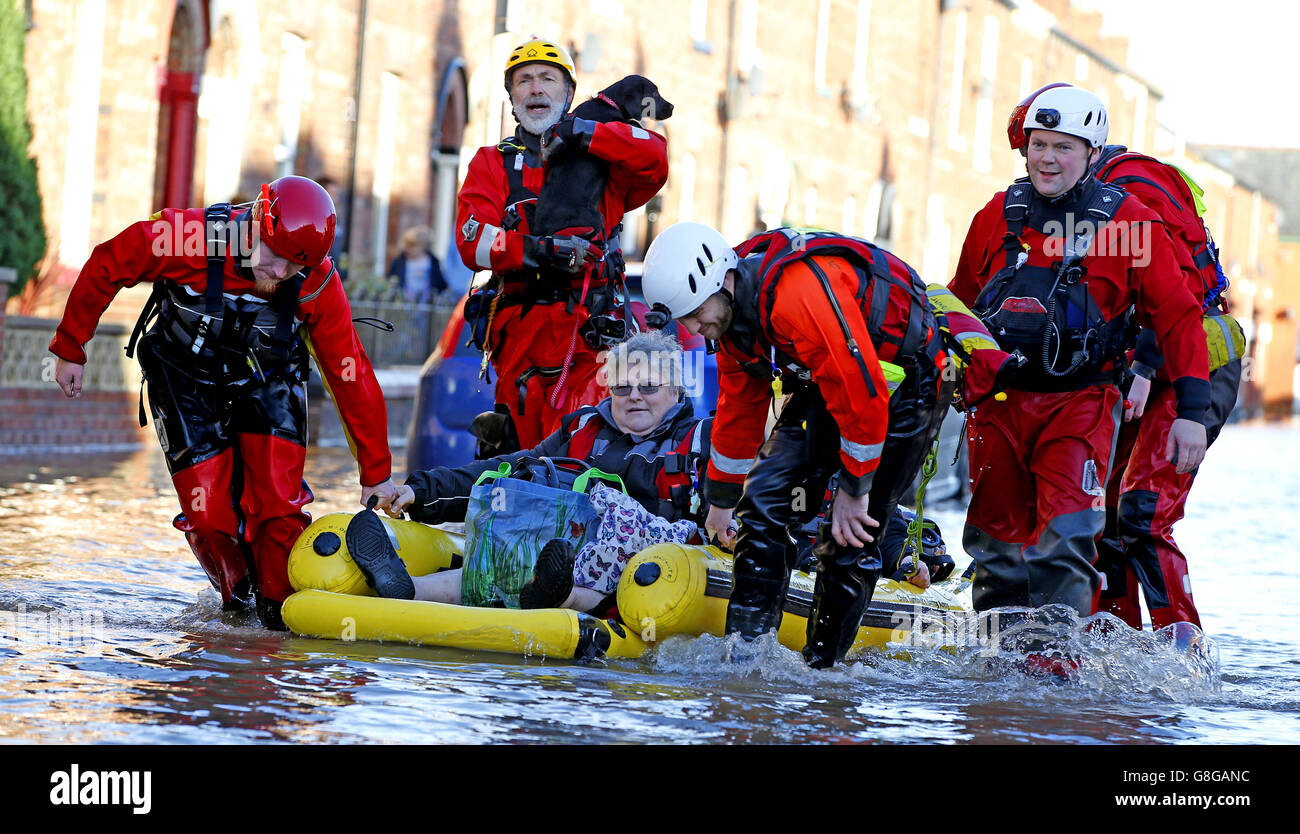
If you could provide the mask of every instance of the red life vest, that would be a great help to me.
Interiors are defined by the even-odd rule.
[[[1086,260],[1094,242],[1112,220],[1129,195],[1118,187],[1091,180],[1074,186],[1078,193],[1063,203],[1049,203],[1035,221],[1047,228],[1054,222],[1066,229],[1065,258],[1050,265],[1029,263],[1029,248],[1021,241],[1036,193],[1027,177],[1015,181],[1004,193],[1003,208],[1006,230],[1001,247],[1007,262],[989,279],[970,308],[1005,351],[1020,351],[1029,361],[1017,374],[1015,388],[1036,391],[1066,391],[1116,382],[1126,352],[1136,332],[1130,310],[1107,320],[1088,289]],[[1073,228],[1072,215],[1087,221]]]
[[[877,355],[882,361],[895,362],[912,357],[929,342],[936,329],[926,301],[925,286],[912,268],[894,255],[864,240],[827,232],[779,228],[750,238],[735,249],[741,259],[755,253],[763,253],[758,273],[759,284],[760,326],[766,336],[775,301],[776,279],[784,267],[793,262],[820,255],[842,258],[850,263],[858,276],[859,282],[855,297],[864,316]],[[835,307],[835,301],[828,285],[823,285]]]
[[[1095,176],[1100,180],[1123,188],[1160,216],[1177,246],[1184,247],[1201,280],[1201,288],[1188,287],[1202,302],[1202,311],[1221,305],[1226,313],[1227,279],[1219,265],[1218,253],[1211,236],[1197,209],[1196,199],[1186,178],[1177,168],[1147,155],[1128,151],[1122,146],[1107,146],[1099,162]]]
[[[780,349],[782,341],[770,328],[777,284],[783,269],[791,263],[820,255],[844,259],[856,273],[859,282],[854,296],[865,321],[878,360],[899,365],[937,365],[943,346],[936,321],[926,301],[924,286],[912,267],[885,250],[863,240],[827,232],[781,228],[752,237],[735,249],[741,261],[734,296],[737,311],[724,346],[747,373],[761,378],[772,371],[767,348],[772,348],[781,376],[791,375],[795,388],[811,379],[811,369],[804,368]],[[847,345],[858,364],[871,396],[878,395],[873,380],[826,275],[814,262],[808,261],[811,272],[816,276],[830,304]],[[762,255],[756,266],[751,255]]]

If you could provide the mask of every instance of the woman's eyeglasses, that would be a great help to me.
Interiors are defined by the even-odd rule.
[[[640,384],[635,386],[641,395],[648,396],[654,395],[661,388],[666,386],[663,384]],[[612,395],[619,397],[627,397],[632,393],[633,385],[616,385],[609,388]]]

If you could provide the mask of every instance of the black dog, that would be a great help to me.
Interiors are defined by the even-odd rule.
[[[591,238],[603,235],[605,226],[600,207],[608,177],[608,163],[556,139],[553,133],[543,152],[548,169],[543,189],[539,195],[531,232],[538,236],[565,233]],[[598,122],[635,122],[641,119],[663,120],[671,116],[674,106],[663,98],[653,82],[639,75],[629,75],[606,88],[574,109],[572,117]]]

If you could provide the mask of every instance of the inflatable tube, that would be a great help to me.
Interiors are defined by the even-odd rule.
[[[363,575],[347,553],[345,539],[346,528],[354,515],[346,513],[335,513],[318,518],[301,535],[290,552],[288,570],[290,581],[295,590],[313,589],[346,594],[375,596],[375,592],[367,584]],[[412,576],[422,576],[442,570],[461,567],[464,537],[414,521],[394,519],[379,515],[389,534],[390,540]]]
[[[660,544],[646,549],[629,561],[616,592],[621,619],[650,643],[674,635],[723,634],[732,581],[730,556],[717,548],[674,544]],[[864,616],[852,649],[885,648],[888,643],[903,641],[918,619],[926,630],[969,611],[958,599],[937,584],[923,590],[909,584],[883,579],[878,582],[871,603]],[[809,573],[793,572],[777,637],[783,645],[798,652],[806,643],[807,620],[812,608],[814,578]]]
[[[465,607],[431,602],[379,599],[347,552],[345,532],[352,515],[338,512],[313,521],[294,545],[289,556],[289,575],[296,592],[285,603],[281,612],[289,628],[298,635],[346,640],[369,640],[577,659],[596,656],[635,657],[645,653],[645,643],[615,622],[609,622],[575,611],[562,609],[528,610]],[[396,520],[380,515],[395,549],[413,577],[461,567],[464,537],[414,521]]]
[[[646,651],[646,644],[620,624],[568,609],[521,610],[497,608],[477,608],[422,601],[398,600],[307,590],[292,594],[283,606],[282,613],[291,630],[299,635],[334,639],[391,642],[570,659],[587,659],[603,655],[614,657],[639,657]]]
[[[723,634],[731,583],[731,558],[716,548],[661,543],[643,551],[630,561],[616,590],[621,623],[566,609],[523,610],[499,608],[477,608],[429,602],[377,598],[347,553],[344,534],[351,514],[332,514],[319,519],[307,528],[290,552],[289,575],[297,591],[284,604],[282,613],[287,626],[298,635],[350,641],[367,640],[560,658],[640,657],[652,643],[674,635]],[[968,610],[939,584],[923,590],[905,583],[880,580],[853,648],[881,648],[904,639],[918,616],[926,627]],[[415,577],[460,566],[464,538],[423,524],[381,517],[401,558]],[[812,599],[813,577],[796,571],[792,577],[778,636],[782,644],[796,651],[803,647]]]

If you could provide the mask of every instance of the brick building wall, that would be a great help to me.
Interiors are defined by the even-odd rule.
[[[1005,116],[1026,91],[1050,80],[1069,80],[1095,90],[1109,104],[1113,138],[1139,148],[1152,142],[1159,91],[1123,68],[1124,40],[1101,37],[1100,16],[1068,1],[967,0],[943,10],[932,0],[808,0],[794,5],[765,0],[670,0],[652,5],[609,0],[495,3],[484,0],[367,3],[360,99],[355,98],[359,5],[341,0],[295,0],[270,6],[246,0],[182,1],[179,5],[207,9],[208,40],[198,122],[194,201],[252,195],[287,153],[294,156],[293,171],[356,186],[342,208],[355,263],[386,263],[403,228],[435,220],[431,144],[443,72],[454,57],[464,60],[469,80],[469,123],[461,146],[461,171],[478,145],[495,141],[513,122],[502,116],[501,63],[508,49],[532,31],[551,35],[572,48],[579,62],[579,95],[584,97],[632,70],[654,77],[678,111],[662,128],[670,138],[670,180],[662,195],[660,226],[690,213],[738,238],[758,221],[819,224],[876,238],[882,205],[894,224],[885,243],[935,281],[948,276],[972,214],[1024,167],[1004,143]],[[55,198],[65,192],[74,90],[87,79],[76,72],[75,47],[95,41],[80,23],[97,7],[103,24],[88,224],[65,229],[60,199],[46,199],[46,223],[68,253],[82,251],[155,208],[149,184],[157,175],[158,73],[168,59],[176,0],[36,1],[28,52],[42,190]],[[299,103],[297,141],[293,149],[281,146],[286,91]],[[383,211],[375,180],[389,181],[384,234],[374,229]],[[386,84],[393,104],[391,135],[382,135]],[[215,173],[233,167],[239,172],[233,193]],[[702,32],[691,32],[691,12],[702,12]],[[127,320],[143,297],[121,305]],[[242,126],[232,142],[225,124]],[[296,41],[301,63],[288,58]]]
[[[356,0],[75,0],[35,0],[27,47],[31,115],[48,231],[64,266],[44,315],[57,315],[83,258],[95,244],[155,210],[160,163],[160,80],[181,49],[205,42],[193,58],[202,64],[194,156],[194,203],[251,195],[291,157],[294,173],[334,179],[341,187],[340,213],[354,269],[387,264],[403,228],[437,222],[443,235],[451,233],[449,178],[461,177],[474,151],[511,130],[500,69],[509,50],[533,32],[555,38],[575,52],[582,98],[631,71],[650,76],[677,107],[673,118],[657,126],[669,137],[670,178],[654,207],[656,229],[683,218],[709,221],[737,240],[760,224],[815,224],[878,239],[934,281],[947,281],[973,214],[1023,170],[1023,160],[1005,145],[1005,119],[1026,92],[1051,80],[1067,80],[1095,91],[1109,104],[1112,141],[1194,162],[1175,145],[1165,148],[1154,115],[1162,93],[1124,68],[1125,41],[1102,36],[1099,14],[1071,0],[969,0],[943,4],[930,0],[667,0],[649,4],[618,0],[369,0],[364,21]],[[1211,165],[1203,168],[1214,189],[1210,222],[1238,270],[1237,288],[1256,287],[1250,309],[1287,286],[1271,234],[1273,205]],[[141,286],[119,295],[105,321],[131,323],[148,292]],[[646,242],[650,218],[643,210],[628,217],[633,257]],[[469,119],[441,136],[438,168],[434,138],[463,106]],[[179,37],[181,16],[200,28]],[[1275,339],[1293,338],[1294,328],[1274,327]],[[282,142],[295,120],[296,139]]]

